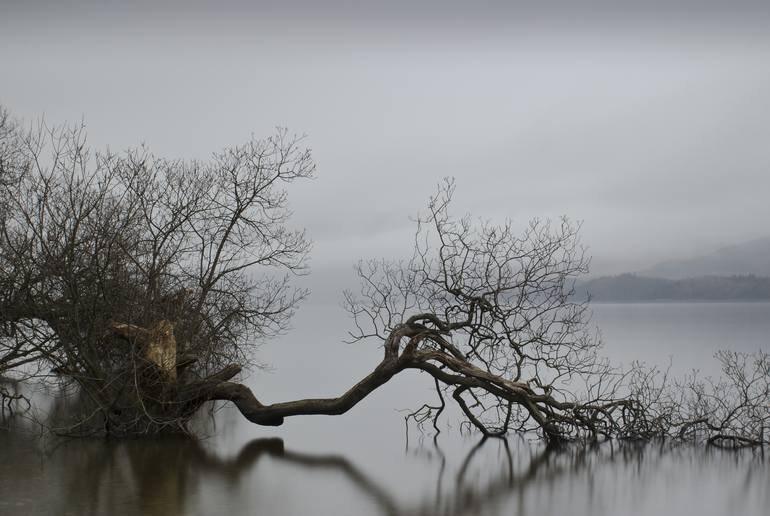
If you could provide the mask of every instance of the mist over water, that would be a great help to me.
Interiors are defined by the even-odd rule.
[[[722,514],[763,515],[770,504],[770,469],[764,456],[751,450],[737,453],[690,445],[610,443],[594,448],[569,447],[549,452],[533,437],[510,436],[507,442],[493,439],[483,442],[457,428],[458,418],[449,413],[437,441],[412,429],[407,440],[401,410],[432,399],[432,382],[425,374],[401,375],[340,417],[313,416],[287,419],[285,425],[274,429],[251,425],[229,406],[202,422],[203,440],[42,440],[27,433],[4,434],[0,446],[0,514],[36,515],[51,514],[106,515],[307,514],[466,515],[551,514],[596,515]],[[712,352],[722,348],[751,352],[766,348],[770,327],[770,303],[660,303],[656,304],[594,304],[594,321],[602,329],[606,354],[615,361],[641,360],[666,366],[671,358],[674,375],[696,367],[706,374],[718,374]],[[265,402],[312,395],[336,395],[371,368],[382,352],[375,346],[341,344],[340,338],[349,321],[338,307],[314,307],[299,311],[292,333],[263,347],[260,357],[272,363],[276,372],[255,372],[248,383]]]

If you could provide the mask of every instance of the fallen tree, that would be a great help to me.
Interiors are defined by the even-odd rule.
[[[589,331],[587,302],[573,297],[574,279],[587,271],[588,261],[578,239],[578,227],[563,219],[556,223],[534,219],[518,233],[510,221],[501,225],[450,216],[454,182],[444,181],[418,221],[412,258],[403,262],[375,261],[358,264],[361,293],[344,295],[355,324],[354,340],[379,342],[383,349],[383,360],[367,375],[339,397],[263,404],[248,387],[234,380],[244,368],[254,367],[254,343],[283,331],[305,291],[291,286],[290,277],[304,273],[309,244],[303,232],[289,229],[287,196],[281,185],[312,176],[315,167],[309,152],[285,132],[218,153],[208,162],[162,160],[141,149],[120,155],[89,152],[81,127],[51,129],[42,124],[26,132],[6,119],[0,157],[0,226],[0,356],[44,365],[78,391],[80,403],[69,431],[118,435],[186,431],[187,423],[201,407],[213,401],[232,401],[247,419],[259,425],[280,425],[287,416],[344,413],[403,370],[420,370],[433,378],[439,402],[421,407],[410,415],[417,422],[438,421],[449,399],[458,405],[467,425],[490,437],[535,430],[548,440],[660,437],[703,438],[718,446],[752,446],[768,443],[768,357],[722,354],[727,383],[710,385],[694,377],[676,384],[658,372],[635,365],[627,370],[616,369],[600,356],[600,341]]]

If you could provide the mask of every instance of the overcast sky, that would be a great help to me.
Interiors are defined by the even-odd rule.
[[[583,239],[594,257],[594,274],[642,269],[662,259],[683,257],[770,234],[770,15],[769,2],[634,2],[538,2],[535,10],[510,2],[450,2],[426,2],[182,2],[0,2],[0,102],[19,117],[30,119],[43,114],[52,122],[85,120],[92,145],[118,150],[145,142],[160,156],[204,158],[221,147],[246,141],[251,133],[268,136],[277,124],[306,135],[318,165],[318,180],[291,189],[296,224],[306,226],[316,243],[312,264],[317,271],[348,266],[360,257],[401,255],[410,248],[410,216],[418,211],[443,175],[457,177],[457,211],[498,218],[567,215],[583,222]]]

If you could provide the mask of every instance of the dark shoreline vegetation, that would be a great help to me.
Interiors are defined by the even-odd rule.
[[[315,163],[300,139],[281,129],[270,137],[227,148],[205,162],[162,159],[143,147],[122,153],[96,152],[86,146],[83,126],[51,128],[42,123],[28,129],[0,110],[0,376],[14,376],[23,382],[56,382],[69,396],[57,409],[64,412],[67,423],[39,422],[57,434],[75,436],[128,436],[191,432],[190,421],[214,402],[231,402],[250,423],[279,427],[287,417],[343,414],[397,375],[412,370],[429,376],[435,388],[435,400],[416,407],[406,419],[439,432],[439,420],[450,402],[464,418],[462,426],[488,437],[535,433],[547,443],[650,440],[662,438],[701,442],[724,448],[760,447],[770,443],[770,355],[719,351],[723,378],[669,377],[666,371],[636,363],[618,368],[601,355],[601,342],[589,326],[589,303],[570,294],[574,281],[588,272],[588,258],[579,238],[579,226],[564,217],[556,221],[533,219],[520,230],[509,220],[498,224],[452,215],[454,180],[443,180],[417,220],[409,258],[361,261],[356,268],[361,290],[344,293],[344,305],[353,320],[349,340],[382,348],[382,359],[340,396],[263,404],[270,393],[255,393],[239,379],[258,366],[256,345],[288,330],[291,317],[308,292],[295,284],[306,272],[311,243],[304,231],[292,228],[286,187],[314,176]],[[24,400],[6,389],[0,391],[4,407],[19,409]],[[335,370],[335,364],[318,364],[333,374],[357,375],[362,373]]]
[[[588,297],[593,301],[600,302],[704,301],[770,301],[770,278],[751,275],[716,276],[712,275],[681,279],[669,279],[643,276],[631,273],[601,277],[578,283],[576,287],[576,295],[583,298]]]

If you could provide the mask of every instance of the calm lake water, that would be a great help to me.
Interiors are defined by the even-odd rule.
[[[173,439],[113,441],[97,440],[55,441],[24,434],[0,433],[0,515],[365,515],[645,515],[678,514],[719,515],[767,515],[770,511],[770,460],[757,452],[736,453],[688,446],[672,446],[654,443],[639,447],[613,443],[594,449],[569,448],[559,452],[547,452],[539,442],[516,437],[484,442],[460,432],[451,413],[437,442],[412,431],[407,442],[401,410],[432,400],[430,378],[416,373],[396,378],[350,412],[340,417],[317,416],[289,419],[283,427],[267,428],[251,425],[228,407],[219,410],[203,431],[207,436],[199,441]],[[705,374],[718,374],[712,354],[722,348],[750,351],[770,349],[770,303],[659,304],[597,304],[593,322],[601,329],[607,355],[617,361],[641,360],[670,366],[675,374],[697,368]],[[254,372],[248,383],[265,402],[338,394],[370,370],[380,357],[379,348],[340,343],[348,326],[346,315],[335,307],[306,306],[298,314],[292,334],[264,345],[259,356],[276,370]]]

